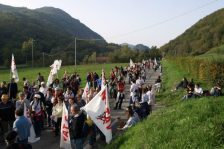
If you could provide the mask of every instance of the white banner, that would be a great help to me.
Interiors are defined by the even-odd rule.
[[[57,74],[58,70],[60,70],[62,62],[62,60],[55,60],[53,64],[49,67],[51,67],[50,75],[49,73],[47,84],[46,83],[47,87],[51,86],[49,85],[52,84],[54,79],[55,79],[55,78]]]
[[[86,112],[91,118],[97,126],[105,136],[106,138],[106,142],[109,143],[112,139],[111,121],[111,118],[109,104],[107,92],[107,88],[105,85],[98,94],[82,109],[86,111]]]
[[[130,67],[135,67],[135,65],[133,61],[132,60],[131,58],[130,61]]]
[[[71,149],[71,145],[70,138],[69,130],[68,115],[68,111],[66,107],[65,103],[63,103],[63,111],[62,115],[61,130],[60,143],[60,147],[66,149]]]
[[[16,67],[14,55],[12,53],[11,66],[12,78],[16,79],[15,80],[15,82],[18,82],[19,80],[18,73]],[[10,75],[10,77],[11,77],[11,76]]]

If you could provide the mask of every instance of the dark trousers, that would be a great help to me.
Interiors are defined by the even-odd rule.
[[[61,124],[62,118],[57,118],[57,122],[55,124],[55,135],[59,135],[59,132]]]
[[[123,102],[124,97],[124,93],[122,93],[118,92],[117,96],[115,109],[119,108],[120,110]]]
[[[40,137],[41,133],[42,123],[42,116],[41,115],[39,116],[34,116],[33,121],[34,130],[35,130],[36,137]]]

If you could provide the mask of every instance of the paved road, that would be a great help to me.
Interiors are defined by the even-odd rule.
[[[59,145],[60,143],[60,138],[58,135],[56,138],[50,129],[45,129],[42,133],[40,141],[36,142],[37,143],[32,144],[33,149],[60,149]],[[114,99],[110,99],[110,104],[112,120],[112,124],[116,122],[115,121],[119,116],[122,120],[126,120],[128,118],[125,116],[125,112],[124,110],[129,104],[130,92],[129,94],[130,85],[127,83],[126,82],[125,91],[125,100],[124,100],[122,105],[123,109],[121,110],[113,110],[114,104],[115,106],[115,101]],[[145,84],[150,85],[148,84],[153,85],[159,74],[160,73],[159,70],[155,72],[152,70],[146,70],[147,72],[147,78]],[[104,144],[103,142],[99,142],[99,139],[98,142],[100,145],[102,147],[101,145]],[[87,145],[86,144],[85,149],[87,149],[90,147]],[[1,149],[4,148],[3,144],[2,146],[1,144],[0,147]],[[116,127],[115,125],[114,129]],[[129,81],[125,81],[127,82]]]

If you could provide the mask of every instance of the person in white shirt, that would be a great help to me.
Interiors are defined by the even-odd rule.
[[[200,86],[199,84],[195,84],[194,93],[194,97],[201,97],[203,94],[203,90]]]
[[[41,87],[39,88],[39,92],[43,93],[45,98],[46,95],[47,93],[47,88],[45,84],[45,82],[41,82]]]
[[[30,107],[30,101],[29,100],[25,98],[25,94],[22,92],[20,92],[19,95],[19,100],[16,101],[16,110],[19,109],[24,109],[24,103],[26,106],[28,110]]]
[[[71,98],[74,98],[74,93],[73,93],[71,88],[69,86],[64,94],[64,101],[67,102],[69,102],[67,101]]]
[[[135,103],[138,99],[138,85],[134,82],[137,82],[133,79],[131,82],[130,93],[130,99],[129,103],[130,105],[134,104],[135,106]]]
[[[137,84],[139,91],[139,99],[141,99],[141,96],[142,96],[142,87],[144,83],[144,81],[140,75],[139,78],[136,80],[136,84]],[[139,100],[140,101],[140,100]]]
[[[148,86],[148,88],[147,86],[148,90],[146,94],[148,95],[148,99],[149,111],[151,114],[152,110],[153,106],[154,108],[155,102],[155,96],[152,90],[152,86]]]
[[[142,115],[142,118],[146,118],[150,113],[150,109],[148,104],[149,98],[150,97],[146,94],[148,90],[147,88],[143,88],[141,102],[140,103],[140,107]]]

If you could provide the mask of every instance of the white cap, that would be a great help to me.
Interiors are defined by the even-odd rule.
[[[35,93],[34,98],[40,98],[42,97],[38,94],[36,94]]]

